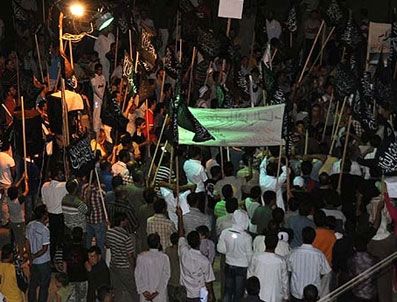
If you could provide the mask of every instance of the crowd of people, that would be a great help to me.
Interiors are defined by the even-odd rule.
[[[270,9],[250,0],[245,4],[243,19],[256,11],[255,41],[249,49],[244,41],[243,24],[233,23],[229,37],[241,56],[236,66],[224,58],[217,58],[207,64],[204,82],[198,71],[187,69],[180,88],[175,87],[178,80],[169,75],[164,64],[167,49],[182,52],[175,23],[170,21],[178,9],[173,1],[164,1],[161,7],[137,3],[133,13],[138,29],[148,31],[154,37],[157,59],[150,73],[137,67],[142,88],[132,95],[125,75],[124,52],[129,52],[128,35],[120,35],[116,23],[100,32],[95,40],[88,37],[71,49],[74,54],[73,73],[79,84],[65,88],[79,97],[67,100],[76,110],[69,110],[69,131],[56,131],[62,113],[54,116],[53,94],[61,90],[60,74],[67,56],[55,40],[50,53],[32,40],[21,42],[29,46],[15,50],[5,47],[0,60],[0,79],[3,95],[0,117],[2,140],[0,158],[1,225],[0,300],[11,302],[133,301],[172,302],[226,301],[315,302],[396,252],[397,210],[395,200],[389,196],[382,172],[374,161],[377,150],[395,128],[395,111],[391,103],[374,104],[373,112],[378,130],[369,132],[353,115],[349,104],[335,98],[335,67],[345,54],[334,34],[324,49],[321,61],[306,73],[301,83],[297,84],[291,64],[290,36],[284,22],[277,20]],[[261,61],[268,42],[273,55],[272,66],[278,85],[291,105],[291,154],[284,148],[267,146],[222,148],[171,144],[170,106],[180,89],[192,107],[216,109],[267,106],[266,89],[260,77]],[[392,302],[396,283],[394,265],[390,264],[338,297],[339,301]],[[39,117],[43,149],[35,153],[37,141],[30,140],[27,158],[16,141],[20,139],[21,97],[24,73],[33,74],[37,93],[34,100],[25,103],[25,119]],[[322,17],[315,1],[300,1],[299,10],[302,24],[294,38],[300,64],[304,63],[321,25]],[[68,159],[67,143],[86,138],[94,156],[95,167],[90,171],[75,174]],[[211,1],[191,1],[199,17],[210,24],[218,22]],[[234,73],[253,80],[249,99],[237,94],[228,75]],[[368,36],[368,11],[362,9],[360,27],[363,38]],[[41,82],[37,49],[48,59],[44,67],[46,76]],[[192,53],[193,45],[183,40],[183,53]],[[181,60],[190,67],[190,56]],[[110,106],[106,94],[110,94],[114,104]],[[197,51],[198,65],[203,58]],[[117,112],[109,118],[108,111]]]

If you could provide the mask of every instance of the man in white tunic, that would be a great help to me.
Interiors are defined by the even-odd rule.
[[[286,262],[281,256],[274,254],[279,240],[277,234],[267,235],[265,239],[266,250],[259,253],[254,254],[249,267],[247,277],[256,276],[260,281],[260,291],[259,295],[261,300],[268,302],[281,302],[284,300],[288,300],[289,296],[288,287],[288,275]]]
[[[94,99],[93,120],[93,130],[98,134],[99,131],[101,127],[101,118],[100,118],[103,99],[106,87],[106,81],[104,75],[102,74],[103,70],[102,65],[100,64],[96,64],[95,67],[95,74],[93,78],[91,79],[91,83],[93,91],[94,96],[93,101]]]
[[[148,239],[149,251],[145,251],[138,255],[135,271],[135,276],[137,291],[140,296],[140,301],[143,302],[147,301],[158,302],[167,301],[167,285],[171,274],[169,258],[165,253],[159,251],[160,245],[160,236],[157,234],[149,234]]]

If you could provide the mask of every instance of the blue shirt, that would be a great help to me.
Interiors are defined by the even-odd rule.
[[[34,254],[41,250],[43,246],[48,245],[48,249],[44,254],[37,258],[33,259],[33,264],[42,264],[46,263],[50,261],[50,232],[48,228],[42,223],[36,220],[29,223],[27,227],[26,233],[26,237],[29,241],[30,245],[31,254]]]
[[[294,233],[294,235],[290,245],[292,249],[301,246],[303,242],[302,239],[302,230],[306,227],[312,227],[315,231],[316,227],[313,221],[306,217],[306,216],[297,215],[295,216],[291,216],[288,220],[286,226],[288,228],[292,229]]]

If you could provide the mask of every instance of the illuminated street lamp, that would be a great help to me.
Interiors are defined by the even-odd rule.
[[[72,15],[76,17],[81,17],[83,16],[85,12],[85,8],[82,4],[77,2],[70,5],[69,9]]]

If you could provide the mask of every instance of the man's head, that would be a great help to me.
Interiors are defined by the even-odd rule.
[[[268,190],[263,193],[263,200],[264,204],[268,206],[272,206],[276,204],[276,201],[277,197],[275,192],[273,191]]]
[[[317,227],[325,227],[326,225],[326,216],[325,212],[321,210],[316,210],[313,216],[314,220],[314,224],[315,223]]]
[[[8,187],[7,194],[11,201],[12,200],[16,200],[14,199],[18,198],[18,191],[19,193],[18,187],[14,186],[11,186],[9,189]]]
[[[272,212],[272,217],[275,222],[279,225],[281,225],[284,221],[284,217],[285,213],[284,213],[283,209],[276,207],[278,208],[273,209]]]
[[[329,175],[326,172],[322,172],[319,176],[319,180],[320,186],[326,186],[330,184],[330,179]]]
[[[128,163],[130,160],[130,154],[128,150],[124,150],[124,149],[120,151],[118,156],[120,161],[124,163]]]
[[[16,86],[11,85],[8,89],[7,91],[7,95],[13,97],[15,97],[17,95],[17,91],[15,87]]]
[[[260,282],[258,278],[254,276],[252,276],[246,280],[246,285],[245,285],[248,295],[253,296],[258,296],[260,291]]]
[[[314,229],[310,227],[305,227],[302,231],[302,240],[304,244],[311,244],[313,243],[316,236],[316,233]]]
[[[234,174],[234,167],[232,163],[232,162],[229,161],[224,164],[224,174],[226,177],[231,176],[235,175]]]
[[[149,249],[156,249],[160,250],[161,246],[160,241],[160,236],[156,233],[151,233],[153,234],[149,234],[148,238],[147,236],[147,241]]]
[[[1,250],[1,261],[5,263],[12,263],[13,261],[13,248],[11,244],[7,244],[3,246]]]
[[[101,160],[100,163],[100,167],[101,171],[106,172],[110,172],[111,170],[111,163],[109,161],[105,160]]]
[[[79,187],[78,180],[74,178],[73,179],[69,179],[66,183],[66,189],[69,194],[76,195]]]
[[[103,285],[99,287],[97,291],[97,298],[99,302],[113,302],[115,301],[113,289],[111,286],[107,285]]]
[[[358,252],[363,252],[367,251],[367,246],[368,242],[364,235],[360,234],[355,234],[354,237],[353,241],[354,249]]]
[[[301,164],[301,172],[303,176],[310,176],[310,175],[312,171],[313,166],[311,161],[303,161]]]
[[[156,193],[153,188],[145,188],[145,190],[143,192],[143,197],[146,203],[149,204],[153,204],[156,199]]]
[[[44,205],[38,205],[34,210],[34,212],[36,219],[44,224],[47,224],[49,219],[49,218],[46,206]]]
[[[201,160],[202,156],[202,152],[200,148],[196,146],[191,146],[189,150],[189,158],[197,160]]]
[[[135,121],[135,123],[136,129],[141,131],[146,127],[146,123],[145,119],[141,118],[142,117],[137,117]]]
[[[198,232],[196,231],[191,231],[187,236],[187,241],[191,248],[196,249],[194,250],[199,250],[200,248],[200,236]]]
[[[153,207],[155,214],[164,214],[167,208],[167,205],[164,199],[159,199],[154,202]]]
[[[96,266],[94,265],[98,264],[101,259],[101,249],[97,246],[95,245],[88,249],[88,261],[91,266]]]
[[[120,227],[124,228],[127,227],[128,223],[128,219],[126,214],[122,212],[118,212],[114,214],[114,219],[113,223],[114,227]]]
[[[197,208],[198,200],[198,195],[195,193],[194,192],[190,193],[187,197],[187,201],[190,207]]]
[[[259,186],[255,186],[251,188],[250,193],[250,197],[254,200],[258,200],[260,198],[261,194],[261,190]]]
[[[170,237],[171,244],[174,246],[177,246],[178,245],[179,237],[178,233],[174,232],[176,233],[172,233]]]
[[[120,186],[123,185],[123,178],[119,175],[117,175],[112,177],[112,189],[114,190]]]
[[[99,63],[98,62],[95,66],[95,73],[98,75],[102,75],[103,69],[101,64]]]
[[[230,214],[234,213],[238,208],[238,202],[236,198],[226,199],[225,204],[226,212]]]
[[[232,186],[229,184],[227,184],[222,187],[222,194],[225,200],[231,199],[233,196],[234,195]]]
[[[318,294],[318,290],[316,286],[311,284],[309,285],[308,285],[304,288],[303,293],[304,302],[314,302],[318,300],[319,299]]]
[[[277,174],[277,167],[276,163],[272,162],[269,162],[266,168],[266,172],[268,176],[276,176]]]
[[[274,234],[269,234],[265,236],[265,241],[266,251],[270,252],[274,252],[277,246],[279,239],[277,234],[273,233]]]
[[[304,216],[308,216],[308,215],[312,214],[313,208],[312,203],[309,201],[301,201],[299,205],[299,215]]]

